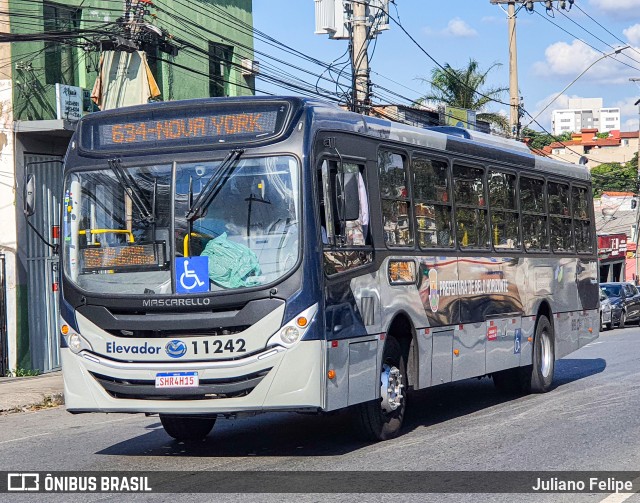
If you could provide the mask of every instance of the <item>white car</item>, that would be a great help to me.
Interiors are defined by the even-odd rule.
[[[608,330],[612,329],[613,323],[612,316],[613,308],[610,300],[606,293],[600,288],[600,318],[601,326]]]

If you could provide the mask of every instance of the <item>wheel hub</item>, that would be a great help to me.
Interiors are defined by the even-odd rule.
[[[404,386],[402,383],[402,375],[397,367],[384,364],[381,373],[381,396],[382,400],[381,404],[382,408],[385,412],[390,413],[398,409],[402,404],[403,397],[402,390]]]
[[[549,376],[551,370],[552,364],[552,357],[551,340],[548,333],[544,331],[541,338],[541,373],[545,378]]]

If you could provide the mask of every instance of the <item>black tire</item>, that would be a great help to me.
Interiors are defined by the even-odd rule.
[[[552,326],[546,316],[541,316],[538,320],[534,337],[533,354],[532,365],[525,367],[521,367],[521,384],[523,391],[534,393],[542,393],[546,392],[551,388],[555,366],[555,340]]]
[[[179,441],[191,441],[200,440],[206,437],[212,429],[216,421],[216,416],[190,415],[182,415],[160,414],[160,420],[167,434]]]
[[[611,330],[613,327],[613,323],[611,322],[607,323],[605,325],[606,330]]]
[[[397,437],[401,429],[406,407],[406,397],[407,387],[405,358],[399,343],[393,336],[387,336],[383,353],[379,384],[382,388],[383,375],[396,375],[394,382],[400,386],[393,389],[400,392],[392,395],[386,403],[386,410],[383,397],[356,406],[354,411],[356,422],[362,436],[367,440],[376,441],[388,440]],[[393,410],[389,410],[393,405],[397,407]],[[399,370],[399,376],[394,373]]]
[[[618,327],[621,328],[625,328],[626,318],[626,314],[624,310],[622,310],[620,316]]]

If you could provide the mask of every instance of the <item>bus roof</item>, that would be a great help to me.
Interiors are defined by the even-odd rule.
[[[403,124],[380,118],[362,115],[347,111],[335,104],[315,99],[303,99],[306,106],[312,109],[316,127],[354,132],[385,139],[398,141],[408,144],[463,154],[472,154],[490,161],[504,161],[524,166],[532,170],[538,170],[545,174],[553,174],[586,180],[590,180],[590,173],[587,167],[534,155],[524,143],[510,139],[457,127],[438,127],[422,128]]]

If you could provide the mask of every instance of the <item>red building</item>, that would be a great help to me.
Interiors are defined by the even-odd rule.
[[[600,282],[613,281],[627,281],[627,269],[626,265],[627,253],[627,243],[628,239],[626,233],[620,233],[616,234],[598,235],[598,253],[600,276]],[[629,262],[633,263],[633,259]]]

